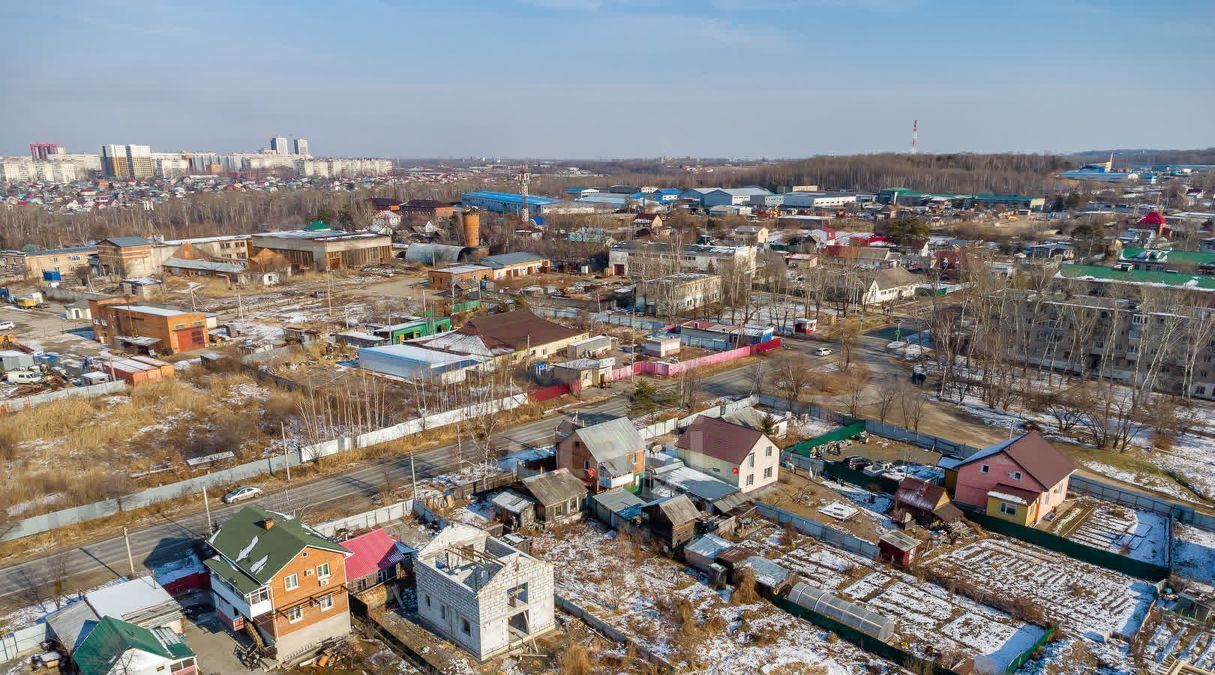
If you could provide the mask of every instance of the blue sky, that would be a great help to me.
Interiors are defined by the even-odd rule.
[[[1202,147],[1215,145],[1215,89],[1209,77],[1215,62],[1215,13],[1210,0],[519,0],[231,1],[55,0],[0,2],[0,153],[23,153],[30,141],[56,141],[74,150],[96,151],[102,143],[144,143],[158,150],[255,150],[274,134],[307,136],[315,154],[417,157],[501,156],[602,158],[677,155],[756,157],[907,150],[912,120],[919,118],[921,151],[1068,151],[1112,147]]]

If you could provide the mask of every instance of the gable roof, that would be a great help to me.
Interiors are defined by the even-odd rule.
[[[764,435],[760,432],[750,428],[703,415],[697,417],[693,422],[679,437],[676,444],[679,448],[696,452],[736,465],[742,463],[755,445]]]
[[[509,347],[516,351],[550,343],[573,337],[583,332],[556,323],[540,317],[528,310],[524,309],[497,314],[476,316],[469,320],[458,332],[469,335],[479,335],[488,346],[500,345]]]
[[[924,278],[915,275],[900,267],[896,267],[879,271],[875,276],[875,280],[880,290],[887,290],[893,288],[917,285],[924,282]]]
[[[1073,461],[1058,450],[1037,431],[1031,431],[1020,436],[987,447],[961,462],[959,466],[970,464],[1003,453],[1023,469],[1044,487],[1049,488],[1055,485],[1075,471],[1077,467]]]
[[[597,462],[603,463],[630,453],[644,451],[645,445],[640,433],[629,419],[621,417],[578,429],[573,432]]]
[[[699,512],[691,500],[685,495],[678,495],[643,507],[652,513],[656,511],[661,512],[665,519],[672,524],[679,524],[694,521],[699,517]]]
[[[72,657],[82,675],[102,675],[109,673],[123,655],[131,648],[168,659],[175,660],[191,657],[193,653],[171,629],[161,628],[150,630],[110,617],[103,617],[80,645]]]
[[[227,522],[208,541],[222,555],[207,560],[204,564],[243,593],[251,592],[270,582],[274,575],[306,548],[311,547],[348,555],[348,550],[324,537],[300,521],[284,514],[268,511],[258,506],[250,505],[243,509]],[[269,530],[263,524],[268,517],[275,522]]]
[[[571,499],[584,497],[587,491],[582,482],[571,474],[568,469],[562,468],[553,471],[524,478],[522,482],[531,495],[545,507],[565,502]]]
[[[353,554],[345,560],[347,580],[353,580],[375,574],[382,569],[388,569],[403,561],[411,549],[395,539],[381,527],[345,541],[341,544]]]
[[[956,519],[962,515],[960,511],[949,499],[944,486],[924,481],[913,477],[906,477],[900,483],[894,497],[896,504],[903,504],[920,511],[932,513],[943,521],[950,522]]]

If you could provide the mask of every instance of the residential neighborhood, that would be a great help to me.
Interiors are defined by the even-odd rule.
[[[720,2],[562,0],[304,3],[13,3],[1,8],[9,68],[0,141],[0,601],[0,675],[440,674],[445,675],[1215,675],[1215,147],[1204,68],[1213,54],[1210,6],[1193,0],[1162,3]]]

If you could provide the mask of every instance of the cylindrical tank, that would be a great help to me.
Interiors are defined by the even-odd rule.
[[[465,211],[462,215],[466,247],[478,247],[480,243],[479,238],[479,214],[474,211]]]

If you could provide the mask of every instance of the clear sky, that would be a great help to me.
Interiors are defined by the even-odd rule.
[[[0,4],[0,154],[24,153],[31,141],[61,142],[74,151],[97,151],[102,143],[148,143],[155,150],[257,150],[274,134],[309,137],[314,154],[413,157],[501,156],[598,158],[673,155],[756,157],[908,150],[913,119],[919,118],[921,151],[1068,151],[1115,147],[1189,148],[1215,145],[1215,2],[1202,0],[383,0],[360,2],[303,0],[10,0]]]

